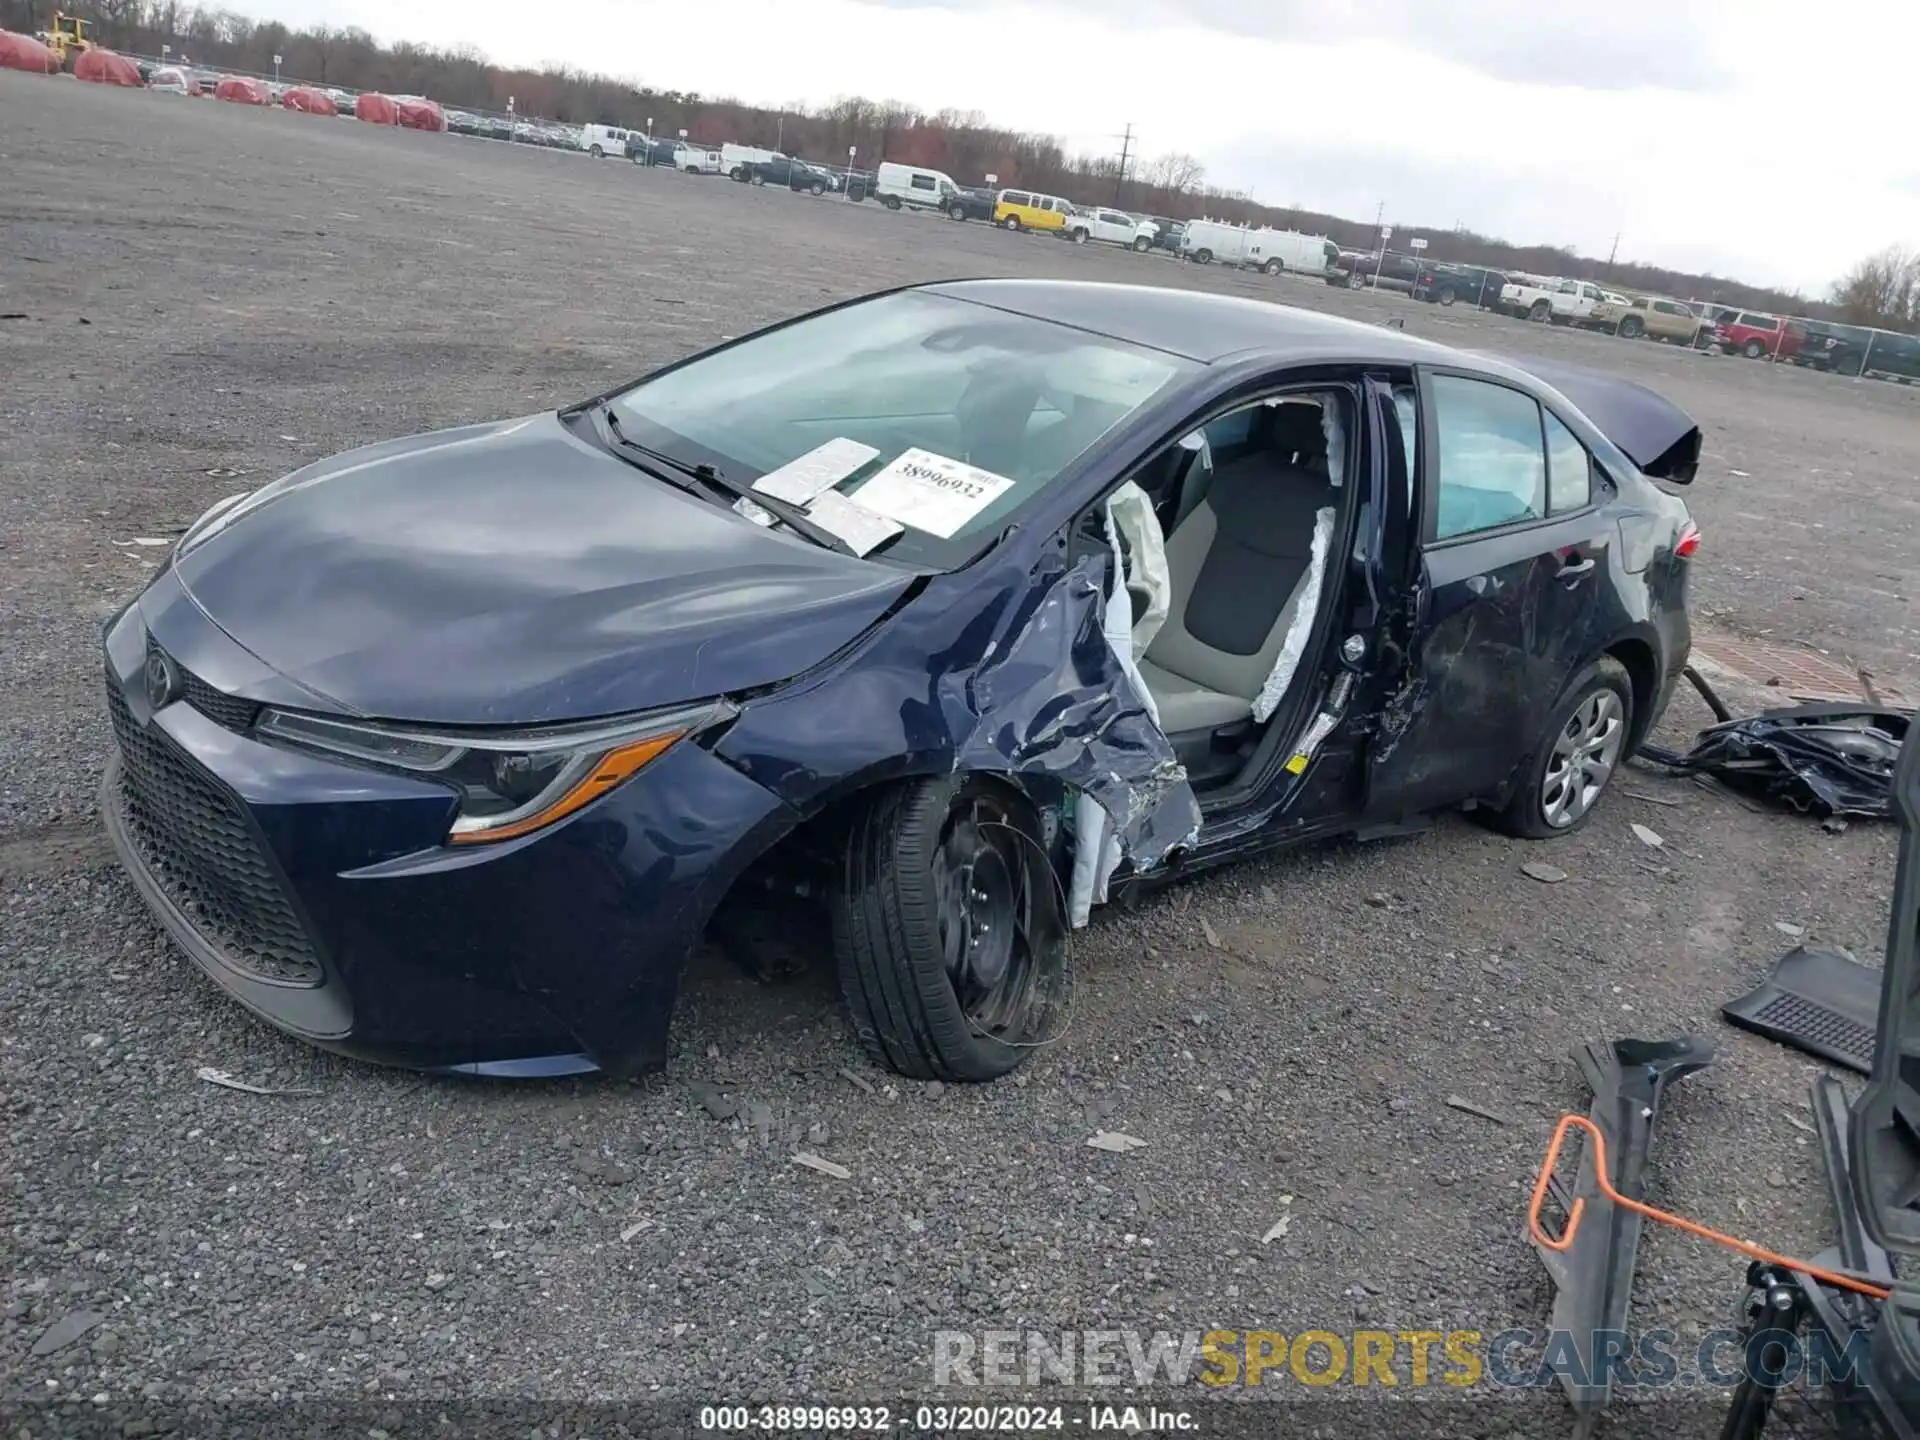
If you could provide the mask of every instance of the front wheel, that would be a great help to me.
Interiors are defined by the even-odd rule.
[[[598,160],[604,157],[604,152],[601,146],[596,144],[590,147],[589,153],[592,158]]]
[[[1009,215],[1001,222],[1002,227],[1010,231],[1018,231],[1021,227],[1021,223],[1017,215]]]
[[[1073,243],[1078,245],[1087,243],[1089,237],[1088,232],[1084,229],[1077,228],[1070,232],[1070,238]]]
[[[765,176],[758,172],[754,172],[749,177],[749,183],[755,186],[764,186],[766,182]]]
[[[1283,263],[1276,258],[1268,260],[1262,268],[1265,274],[1269,276],[1276,276],[1283,272]]]
[[[1212,263],[1214,257],[1213,252],[1209,249],[1204,248],[1197,251],[1194,258],[1197,263],[1204,265]]]
[[[902,203],[898,196],[885,196],[883,202],[885,207],[891,211],[899,211],[902,207]]]
[[[1758,340],[1750,340],[1745,345],[1742,352],[1746,358],[1753,359],[1761,358],[1766,355],[1767,349],[1764,343]]]
[[[1589,821],[1604,790],[1626,756],[1626,746],[1632,728],[1634,703],[1631,682],[1623,665],[1609,657],[1603,657],[1574,677],[1556,704],[1518,788],[1498,822],[1505,832],[1522,838],[1543,839],[1573,833]]]
[[[963,222],[967,219],[963,205],[956,203],[946,207],[946,212],[951,220],[955,222]]]
[[[1151,246],[1151,239],[1146,236],[1139,236],[1134,239],[1131,248],[1137,253],[1145,253]]]
[[[914,781],[884,790],[854,822],[831,912],[841,987],[863,1045],[876,1061],[913,1080],[984,1081],[1006,1075],[1057,1032],[1067,999],[1066,932],[1060,896],[1032,805],[1001,784],[981,777],[948,776]]]
[[[1437,303],[1443,307],[1449,307],[1456,303],[1456,291],[1451,287],[1442,287],[1435,298]]]
[[[814,181],[810,187],[810,193],[817,197],[824,195],[827,187],[824,182]]]

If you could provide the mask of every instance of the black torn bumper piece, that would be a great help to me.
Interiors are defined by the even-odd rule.
[[[1557,1368],[1568,1398],[1584,1424],[1608,1404],[1616,1371],[1626,1364],[1625,1357],[1601,1353],[1609,1338],[1625,1331],[1642,1221],[1640,1216],[1616,1206],[1599,1192],[1592,1166],[1583,1164],[1571,1189],[1556,1177],[1551,1194],[1568,1211],[1576,1198],[1584,1201],[1584,1214],[1572,1244],[1564,1253],[1538,1249],[1556,1290],[1550,1323],[1555,1332],[1568,1336],[1577,1363]],[[1643,1200],[1654,1127],[1667,1087],[1711,1063],[1712,1043],[1695,1035],[1667,1041],[1622,1040],[1588,1042],[1574,1054],[1594,1097],[1588,1115],[1604,1136],[1611,1183],[1619,1194]]]

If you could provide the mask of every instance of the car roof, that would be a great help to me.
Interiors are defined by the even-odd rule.
[[[1380,326],[1270,302],[1197,291],[1112,283],[1021,279],[952,281],[925,285],[926,290],[1057,323],[1209,364],[1230,358],[1270,357],[1276,361],[1366,361],[1465,365],[1499,374],[1511,373],[1496,362]]]

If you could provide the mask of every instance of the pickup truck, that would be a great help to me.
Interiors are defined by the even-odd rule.
[[[1096,241],[1118,245],[1142,252],[1151,248],[1157,228],[1152,222],[1139,220],[1119,211],[1103,208],[1090,208],[1075,211],[1069,216],[1062,235],[1072,243],[1081,244]]]
[[[992,223],[998,191],[969,187],[959,187],[942,202],[942,210],[954,221],[979,220]]]
[[[798,158],[781,155],[772,159],[750,162],[747,177],[751,184],[759,186],[771,185],[780,186],[796,191],[808,191],[815,195],[822,195],[835,188],[832,175]]]
[[[1568,279],[1523,279],[1510,282],[1501,288],[1501,310],[1540,323],[1605,328],[1617,325],[1619,318],[1618,306],[1594,283]]]

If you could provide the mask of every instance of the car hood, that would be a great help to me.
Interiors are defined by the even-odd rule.
[[[265,665],[346,711],[374,717],[448,724],[531,724],[628,712],[765,686],[791,677],[831,655],[881,617],[913,580],[910,574],[768,531],[713,501],[689,494],[578,438],[550,414],[387,442],[324,460],[267,486],[215,523],[204,540],[190,534],[173,563],[180,582],[212,621]]]

